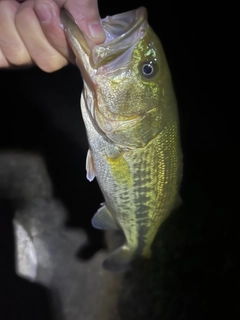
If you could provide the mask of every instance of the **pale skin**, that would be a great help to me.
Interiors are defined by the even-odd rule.
[[[45,72],[53,72],[68,64],[69,61],[74,62],[74,58],[68,45],[60,23],[59,13],[61,8],[66,8],[73,16],[79,27],[85,35],[95,43],[99,44],[105,41],[105,35],[101,26],[97,0],[27,0],[23,1],[9,0],[0,0],[0,68],[12,68],[22,66],[36,65]]]

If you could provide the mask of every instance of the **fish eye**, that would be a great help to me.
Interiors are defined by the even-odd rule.
[[[150,62],[144,62],[141,66],[141,71],[144,77],[149,78],[151,78],[155,76],[157,70],[155,69],[157,69],[154,63]]]

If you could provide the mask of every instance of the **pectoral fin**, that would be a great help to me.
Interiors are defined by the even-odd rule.
[[[101,229],[106,229],[104,230],[110,229],[115,230],[119,229],[119,227],[114,219],[104,204],[95,214],[93,218],[92,219],[92,225],[94,228]]]
[[[90,149],[89,149],[87,154],[86,163],[86,169],[87,173],[86,175],[87,179],[91,182],[95,177],[94,166],[92,156]]]

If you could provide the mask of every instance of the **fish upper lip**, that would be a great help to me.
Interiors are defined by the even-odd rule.
[[[102,47],[107,46],[112,46],[126,38],[127,38],[142,24],[144,20],[147,20],[147,12],[145,8],[144,7],[140,7],[140,8],[112,16],[108,16],[100,21],[102,21],[103,28],[106,34],[106,39],[104,43],[96,46]],[[108,35],[109,29],[114,29],[114,25],[116,30],[119,26],[122,27],[123,32],[119,33],[121,34],[112,35],[113,39],[114,40],[108,40]]]
[[[121,55],[128,49],[134,46],[145,33],[146,28],[144,24],[147,20],[147,11],[144,7],[140,7],[140,8],[123,13],[112,16],[108,16],[100,21],[102,21],[103,28],[106,34],[106,39],[104,43],[99,45],[89,45],[90,55],[90,62],[93,68],[97,68],[105,64]]]

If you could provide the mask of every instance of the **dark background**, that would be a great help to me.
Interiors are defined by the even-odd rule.
[[[240,317],[239,304],[239,226],[238,222],[239,210],[239,142],[238,135],[233,133],[234,121],[237,117],[236,106],[229,101],[232,94],[229,84],[232,80],[228,73],[232,57],[227,19],[231,19],[230,9],[210,1],[141,1],[136,5],[130,1],[113,2],[99,1],[101,17],[126,11],[142,5],[148,9],[150,23],[162,41],[171,71],[178,102],[181,127],[181,136],[184,159],[184,172],[181,193],[184,205],[169,218],[161,229],[154,245],[152,262],[141,267],[137,266],[124,279],[122,291],[119,296],[119,319],[162,319],[166,320],[185,319],[236,319]],[[85,228],[89,238],[89,243],[77,253],[80,259],[90,259],[95,252],[104,246],[102,233],[91,228],[90,219],[103,199],[95,182],[89,184],[85,177],[85,159],[87,148],[86,136],[79,109],[79,99],[82,86],[79,70],[73,66],[69,66],[52,74],[45,73],[36,68],[22,70],[0,71],[0,152],[8,150],[37,152],[44,157],[53,184],[55,196],[62,200],[69,212],[67,226]],[[3,311],[0,310],[0,319],[52,319],[48,310],[48,294],[45,288],[21,279],[14,274],[14,248],[11,221],[16,204],[5,195],[0,202],[0,249],[0,296],[3,301]],[[31,302],[28,308],[20,303],[19,292],[29,298]],[[158,243],[164,243],[160,253]]]

